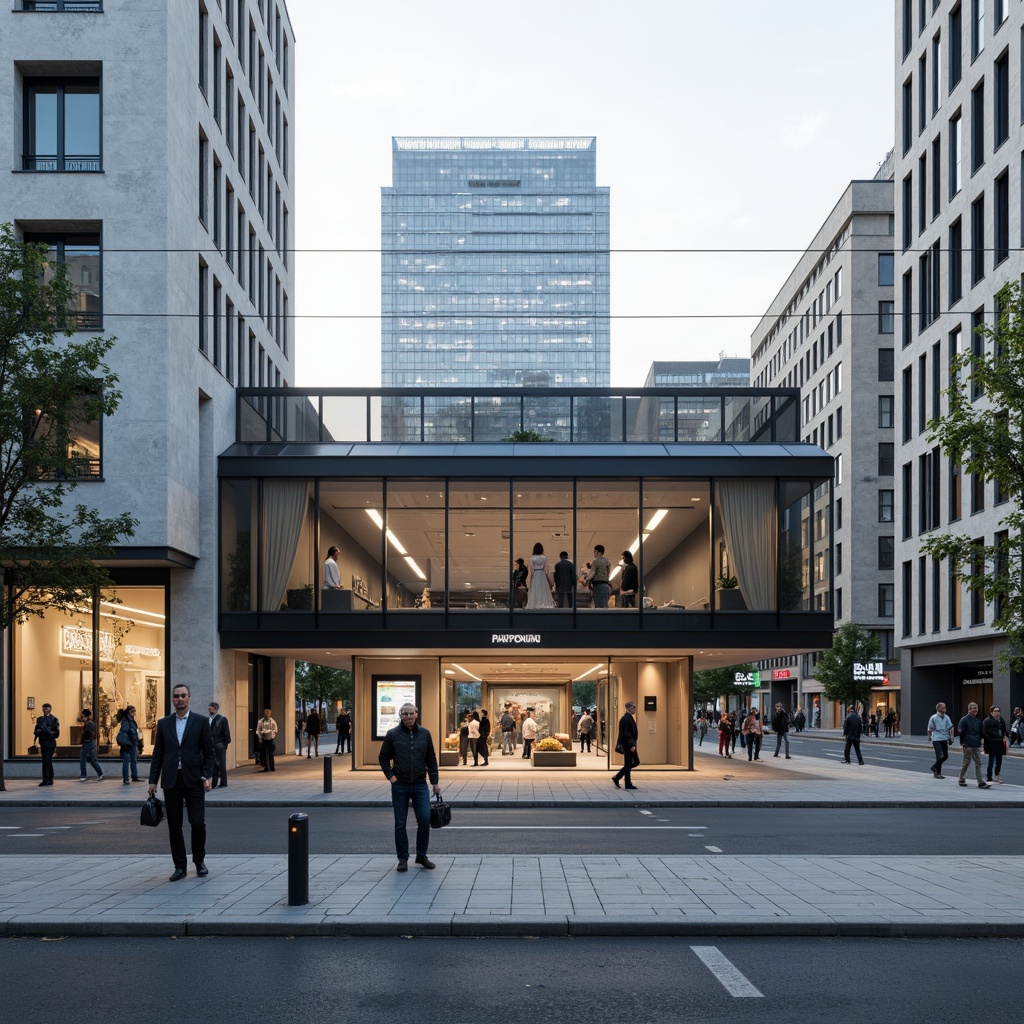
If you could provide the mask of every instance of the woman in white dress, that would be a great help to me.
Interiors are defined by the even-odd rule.
[[[539,542],[534,545],[533,554],[530,561],[531,569],[527,605],[527,609],[540,609],[553,608],[554,604],[552,596],[552,583],[547,567],[547,559],[543,552],[543,546]]]

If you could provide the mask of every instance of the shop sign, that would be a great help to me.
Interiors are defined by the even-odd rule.
[[[791,678],[791,670],[787,669],[774,669],[772,676],[773,680],[782,680]]]
[[[760,687],[760,672],[757,670],[747,673],[739,672],[734,673],[734,681],[735,685],[756,687]]]
[[[880,661],[872,661],[864,663],[856,662],[853,665],[853,677],[854,681],[865,681],[880,682],[885,679],[884,666],[884,662]]]
[[[387,731],[400,723],[399,711],[404,704],[408,703],[418,707],[418,693],[420,685],[420,677],[416,676],[397,680],[379,676],[372,676],[374,720],[374,739],[383,739]]]
[[[535,634],[518,633],[514,634],[492,634],[491,639],[491,644],[510,645],[533,644],[540,644],[542,640],[541,634]]]
[[[964,665],[961,669],[965,675],[962,685],[966,686],[979,685],[987,685],[993,683],[993,663],[990,661]]]

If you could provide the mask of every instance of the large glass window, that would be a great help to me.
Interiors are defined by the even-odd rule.
[[[385,530],[387,583],[387,608],[401,608],[444,609],[445,563],[445,483],[442,478],[388,482],[386,522],[379,523],[373,509],[365,513],[379,531]]]
[[[23,239],[27,243],[42,243],[48,246],[50,267],[44,274],[44,282],[52,278],[54,266],[65,263],[72,292],[70,307],[78,330],[102,330],[101,248],[99,234],[83,234],[26,232]]]
[[[79,758],[81,735],[81,710],[89,708],[98,727],[98,751],[101,756],[119,753],[113,742],[117,729],[117,711],[131,704],[137,709],[136,718],[147,750],[151,750],[157,718],[165,712],[166,620],[165,589],[161,586],[120,587],[100,593],[97,608],[91,599],[83,599],[80,607],[68,614],[51,611],[41,618],[33,617],[12,628],[13,711],[11,724],[15,755],[25,756],[33,742],[34,723],[44,703],[49,703],[62,726],[56,756]]]
[[[620,584],[622,552],[628,550],[634,552],[639,549],[640,523],[639,481],[625,479],[621,480],[580,480],[577,484],[577,532],[578,570],[591,572],[593,559],[597,557],[596,546],[604,546],[604,556],[611,564],[610,582],[613,594]],[[580,591],[579,608],[592,607],[592,591]]]
[[[811,519],[813,499],[813,489],[811,483],[804,481],[786,481],[781,486],[781,503],[779,523],[778,571],[780,611],[812,610],[812,597],[811,561],[812,557]]]
[[[261,610],[265,612],[282,611],[312,611],[315,585],[319,568],[315,565],[312,485],[305,480],[267,479],[262,482],[260,508],[262,524],[261,528],[259,593]]]
[[[703,611],[711,604],[711,552],[709,546],[710,486],[708,481],[665,481],[652,479],[644,481],[643,533],[640,553],[636,558],[640,568],[640,593],[649,602],[637,601],[658,608],[676,608]]]
[[[514,480],[513,485],[513,507],[512,550],[515,558],[522,557],[528,569],[532,569],[531,560],[538,544],[543,548],[541,553],[546,560],[546,571],[553,584],[555,580],[555,569],[563,550],[572,566],[572,580],[563,586],[561,596],[555,595],[555,604],[561,607],[572,607],[575,602],[575,557],[573,527],[573,490],[571,482],[554,481]],[[531,605],[529,589],[530,577],[528,576],[527,606]]]
[[[507,480],[487,481],[451,481],[449,488],[449,534],[448,557],[449,600],[452,607],[508,607],[515,558],[521,557],[528,567],[531,547],[518,540],[515,550],[510,543],[509,488]],[[517,588],[512,600],[517,607],[526,606],[525,588]]]
[[[397,546],[403,544],[396,533],[385,539],[382,528],[384,504],[382,483],[378,480],[321,480],[319,495],[319,533],[320,549],[317,557],[319,577],[316,588],[320,596],[320,607],[325,612],[380,608],[385,590],[382,571],[385,541],[390,549],[387,556],[389,561],[388,592],[395,592],[399,580],[405,580],[412,567],[402,557]],[[324,572],[329,551],[333,547],[339,548],[335,560],[342,587],[341,591],[325,585]],[[422,587],[409,592],[422,593]]]
[[[23,169],[29,171],[55,171],[76,172],[101,170],[100,85],[98,78],[41,79],[27,78],[25,84],[25,128]]]

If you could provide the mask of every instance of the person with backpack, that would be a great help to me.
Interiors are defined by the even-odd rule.
[[[788,736],[790,725],[790,717],[785,711],[781,702],[777,702],[772,720],[772,728],[776,735],[776,750],[773,757],[779,757],[781,747],[785,744],[785,758],[790,760],[790,749]]]
[[[120,753],[122,765],[122,785],[129,785],[133,782],[138,782],[142,781],[138,774],[138,765],[137,761],[139,741],[138,725],[135,719],[136,710],[134,706],[128,705],[123,712],[119,712],[120,722],[116,740]]]

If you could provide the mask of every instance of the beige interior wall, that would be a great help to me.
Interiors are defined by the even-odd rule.
[[[637,672],[636,694],[633,698],[637,705],[636,716],[639,734],[638,751],[642,764],[668,764],[669,736],[673,720],[673,712],[668,699],[667,672],[668,666],[663,663],[641,663],[636,666]],[[644,710],[646,697],[654,697],[658,706],[655,712]]]
[[[354,685],[355,698],[354,702],[356,767],[379,769],[378,758],[382,741],[373,739],[372,676],[377,675],[392,675],[398,677],[420,675],[420,713],[419,722],[429,730],[434,740],[435,752],[442,748],[444,734],[442,722],[443,714],[440,681],[440,664],[437,658],[357,658],[355,660]]]

